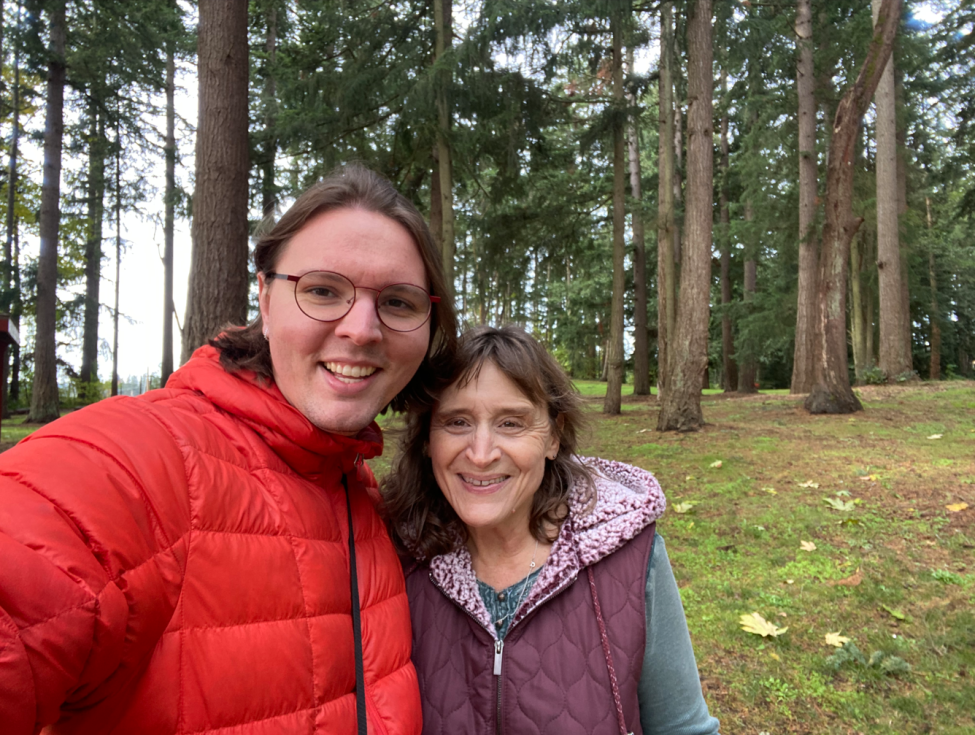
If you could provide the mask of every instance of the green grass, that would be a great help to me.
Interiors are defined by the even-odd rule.
[[[25,415],[17,415],[2,421],[2,428],[0,428],[0,442],[8,443],[19,441],[40,427],[33,425],[24,426]]]

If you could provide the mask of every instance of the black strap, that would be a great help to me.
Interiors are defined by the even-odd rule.
[[[360,608],[356,564],[352,513],[347,478],[343,473],[342,483],[345,490],[348,515],[351,602],[354,643],[356,687],[356,706],[358,729],[358,735],[367,735],[367,725],[365,695]]]

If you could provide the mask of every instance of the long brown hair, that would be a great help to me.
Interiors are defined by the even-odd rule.
[[[594,491],[591,474],[576,458],[579,435],[584,425],[581,398],[563,369],[541,344],[519,327],[507,326],[500,328],[482,326],[470,330],[461,337],[456,355],[450,362],[438,365],[438,382],[430,391],[432,401],[412,406],[407,415],[399,452],[381,488],[385,510],[395,543],[418,559],[427,559],[450,551],[467,539],[466,527],[446,500],[436,481],[426,449],[436,399],[450,386],[467,384],[476,379],[485,363],[491,363],[513,382],[532,403],[546,410],[559,444],[557,456],[546,462],[542,483],[533,498],[529,522],[530,533],[539,541],[552,542],[551,529],[560,527],[568,512],[567,500],[572,487],[579,484],[591,501]]]
[[[411,401],[422,398],[431,379],[431,361],[446,360],[456,347],[456,317],[444,274],[441,254],[433,242],[430,232],[422,216],[413,204],[399,193],[387,179],[359,164],[352,164],[335,170],[303,193],[272,228],[258,238],[254,253],[254,261],[257,273],[265,274],[274,271],[281,256],[294,235],[316,216],[337,209],[362,209],[383,215],[403,226],[413,238],[423,262],[432,295],[442,297],[433,306],[430,328],[430,339],[426,357],[411,381],[389,404],[395,410],[403,410]],[[263,334],[262,318],[259,314],[248,326],[227,328],[209,343],[220,350],[221,363],[227,371],[248,370],[267,380],[273,379],[273,368],[269,346]]]

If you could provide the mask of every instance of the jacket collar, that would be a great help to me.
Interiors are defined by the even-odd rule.
[[[262,381],[251,371],[227,372],[220,363],[218,349],[208,345],[196,350],[190,360],[170,377],[166,388],[190,390],[201,394],[220,410],[237,418],[258,434],[284,462],[299,474],[308,477],[320,474],[339,463],[343,472],[350,472],[358,456],[367,460],[382,453],[384,437],[375,421],[352,438],[323,431],[314,426],[302,413],[289,404],[273,381]]]
[[[552,596],[575,580],[580,572],[621,548],[664,513],[666,502],[658,482],[651,473],[631,465],[594,458],[579,458],[592,470],[595,477],[595,503],[588,502],[583,488],[573,487],[569,495],[569,514],[562,526],[547,561],[523,604],[512,620],[512,626]],[[430,563],[430,575],[435,584],[450,598],[475,618],[496,638],[496,631],[478,590],[469,552],[462,544],[454,552],[434,557]]]

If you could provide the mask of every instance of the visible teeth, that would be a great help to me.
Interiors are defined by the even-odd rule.
[[[330,362],[326,362],[325,367],[331,372],[337,376],[341,377],[358,379],[366,377],[376,372],[377,368],[370,366],[356,366],[340,363]]]
[[[478,487],[484,487],[496,484],[506,480],[508,476],[499,476],[487,479],[479,479],[461,476],[465,483]]]

